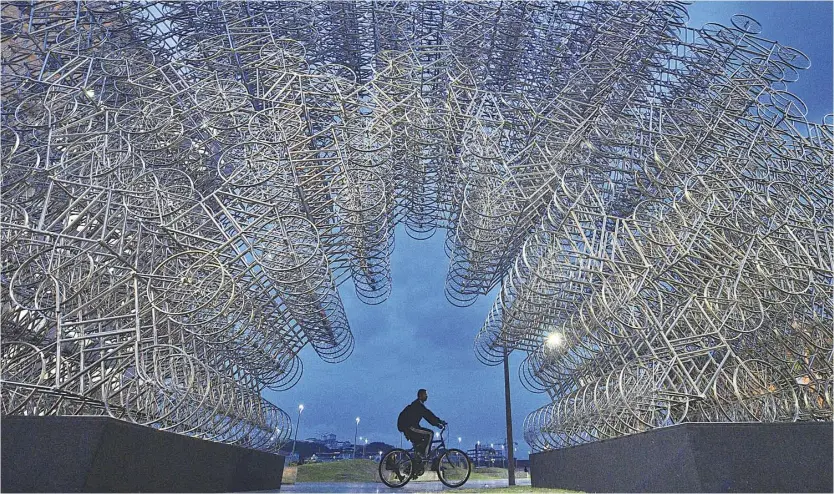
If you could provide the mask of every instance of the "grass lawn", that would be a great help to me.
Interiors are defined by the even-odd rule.
[[[576,493],[582,491],[574,491],[561,489],[539,488],[535,488],[528,486],[518,486],[483,489],[467,489],[464,483],[464,488],[458,488],[453,491],[455,494],[460,493],[480,493],[487,492],[490,494],[497,493],[495,494],[510,493],[531,493],[535,494],[544,493]]]
[[[296,481],[297,483],[306,482],[377,482],[378,478],[377,467],[378,463],[371,460],[357,459],[355,460],[347,460],[324,463],[310,463],[298,466]]]
[[[508,478],[508,470],[504,468],[488,467],[486,468],[480,467],[478,468],[474,468],[470,478],[474,480],[483,480],[504,479]],[[519,478],[526,478],[530,474],[526,474],[521,470],[517,470],[516,477]]]
[[[322,463],[310,463],[298,466],[297,471],[296,483],[307,482],[379,482],[377,469],[378,463],[372,460],[359,459]],[[534,488],[527,486],[516,486],[512,487],[491,488],[487,491],[491,494],[510,493],[566,493],[579,492],[560,489]],[[507,478],[507,470],[499,468],[479,468],[474,470],[469,480],[491,480]],[[463,488],[455,489],[449,493],[466,493],[483,492],[485,489],[467,489],[465,484]]]

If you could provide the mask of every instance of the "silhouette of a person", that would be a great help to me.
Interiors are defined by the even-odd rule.
[[[427,389],[419,389],[417,393],[417,398],[403,410],[398,418],[398,428],[414,446],[415,453],[424,457],[428,455],[429,449],[433,435],[433,431],[420,426],[421,419],[424,419],[432,425],[436,427],[444,426],[448,423],[439,418],[424,405],[428,398]]]

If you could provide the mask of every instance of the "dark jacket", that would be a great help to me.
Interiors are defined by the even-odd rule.
[[[434,426],[439,427],[442,421],[428,409],[425,406],[419,399],[416,399],[401,412],[404,414],[402,421],[405,427],[419,427],[420,419],[424,419]]]

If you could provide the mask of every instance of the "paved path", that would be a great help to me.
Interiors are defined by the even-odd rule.
[[[345,493],[349,492],[364,493],[401,493],[405,492],[412,493],[447,491],[452,493],[456,490],[445,487],[440,481],[422,482],[412,482],[402,488],[396,489],[389,488],[381,483],[310,482],[306,482],[282,486],[280,491],[271,491],[269,492],[306,493]],[[460,488],[477,489],[487,489],[508,486],[506,478],[495,480],[470,480]],[[517,485],[530,485],[530,479],[517,479]]]

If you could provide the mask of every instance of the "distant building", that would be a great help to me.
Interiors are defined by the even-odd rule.
[[[306,441],[322,445],[330,449],[339,449],[343,443],[337,441],[336,435],[331,433],[332,434],[322,434],[321,436],[314,438],[308,438]]]
[[[341,451],[331,451],[329,452],[319,452],[312,455],[309,460],[311,463],[320,462],[324,463],[329,462],[335,461],[343,459]]]
[[[466,452],[475,467],[506,467],[506,459],[502,450],[489,447],[477,447]]]
[[[327,434],[322,436],[324,443],[325,446],[331,449],[335,449],[337,446],[337,442],[336,435],[334,434]]]

